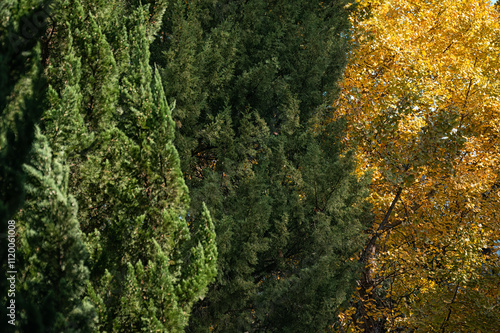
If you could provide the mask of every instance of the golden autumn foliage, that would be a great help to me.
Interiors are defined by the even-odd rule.
[[[346,144],[357,151],[358,170],[360,174],[372,169],[373,179],[370,201],[373,205],[375,219],[367,246],[360,259],[366,266],[353,306],[341,315],[344,331],[351,332],[413,331],[420,332],[496,332],[500,326],[500,265],[499,261],[500,225],[500,17],[489,1],[469,0],[391,0],[365,1],[361,0],[362,14],[353,18],[355,50],[346,71],[341,95],[337,102],[338,116],[347,119]]]

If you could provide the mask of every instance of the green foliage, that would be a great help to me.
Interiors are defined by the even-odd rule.
[[[318,120],[331,118],[331,104],[338,91],[336,83],[341,76],[348,52],[349,25],[345,2],[339,1],[328,4],[300,0],[277,3],[266,1],[223,1],[169,2],[162,27],[152,48],[152,60],[161,66],[167,97],[177,100],[173,116],[179,130],[175,141],[180,153],[183,169],[193,202],[189,215],[199,215],[202,200],[207,202],[216,222],[219,256],[218,277],[205,299],[196,305],[188,331],[197,332],[212,329],[219,332],[252,331],[280,332],[285,331],[321,331],[334,324],[338,307],[348,298],[359,268],[351,259],[364,243],[363,230],[367,215],[364,199],[366,195],[366,180],[358,181],[353,175],[352,155],[341,157],[340,135],[343,127],[341,122],[326,127]]]
[[[188,226],[185,216],[190,199],[179,165],[179,156],[173,144],[175,126],[171,117],[173,105],[167,103],[159,73],[153,74],[149,62],[148,46],[156,23],[149,21],[163,12],[161,3],[142,5],[126,2],[60,2],[63,9],[54,20],[55,40],[51,41],[51,49],[48,69],[50,81],[49,98],[50,107],[44,115],[44,128],[55,146],[66,152],[71,170],[69,185],[79,204],[79,217],[90,254],[88,263],[91,271],[88,295],[93,301],[99,315],[98,330],[112,332],[155,330],[182,331],[188,320],[192,304],[205,294],[207,285],[215,276],[216,251],[214,228],[207,211]]]
[[[18,238],[20,243],[18,254],[22,271],[18,273],[21,278],[18,291],[26,307],[17,309],[18,313],[22,311],[21,318],[18,323],[23,331],[40,332],[93,332],[96,317],[94,308],[88,299],[83,297],[88,282],[89,272],[84,263],[88,255],[82,237],[77,218],[78,206],[74,197],[68,194],[68,181],[69,169],[64,163],[63,157],[53,157],[48,140],[37,130],[29,166],[25,164],[27,200],[21,213],[15,219],[22,222],[21,234]]]
[[[352,155],[341,156],[342,122],[325,125],[322,120],[331,118],[333,102],[349,51],[349,13],[344,0],[329,3],[295,0],[283,2],[198,0],[152,1],[56,0],[51,3],[47,27],[40,32],[41,52],[20,62],[9,55],[1,59],[2,73],[15,74],[0,83],[8,89],[0,104],[12,116],[2,123],[2,146],[26,156],[32,141],[6,141],[15,126],[14,114],[23,114],[23,101],[37,102],[26,129],[42,116],[41,129],[28,170],[28,200],[20,218],[23,222],[23,296],[27,303],[21,320],[28,330],[128,332],[149,331],[235,331],[294,332],[324,331],[334,326],[338,309],[348,298],[360,268],[352,259],[364,243],[363,230],[367,221],[366,180],[354,177]],[[11,16],[14,1],[0,10],[16,22],[29,11],[28,7]],[[22,172],[8,179],[20,187],[18,198],[22,198]],[[41,86],[41,70],[41,65],[49,87]],[[62,290],[59,296],[51,291],[54,286]],[[29,43],[24,47],[39,50]]]
[[[43,31],[46,16],[37,14],[44,13],[40,1],[20,1],[10,0],[0,2],[0,15],[2,19],[0,23],[0,186],[2,190],[0,194],[0,234],[5,235],[7,230],[7,223],[23,204],[25,193],[24,188],[25,176],[22,165],[26,162],[34,136],[34,125],[43,111],[44,81],[41,72],[43,57],[38,40]],[[7,260],[6,246],[0,246],[0,274],[6,276]],[[2,278],[0,282],[1,304],[5,303],[7,293],[6,280]],[[6,308],[2,307],[0,311],[2,318],[6,317]],[[9,326],[6,321],[2,321],[0,327]],[[37,25],[32,29],[35,21]]]
[[[219,160],[220,164],[235,166],[232,170],[225,169],[223,178],[210,170],[204,170],[205,182],[197,193],[208,198],[218,222],[219,274],[216,285],[211,289],[206,299],[198,305],[192,318],[191,331],[199,331],[213,325],[217,331],[316,331],[321,331],[334,324],[338,307],[349,298],[359,267],[352,259],[364,243],[363,229],[368,217],[367,208],[363,201],[366,194],[366,181],[359,182],[352,174],[354,167],[350,156],[341,159],[339,147],[332,144],[331,139],[340,128],[335,126],[319,135],[308,133],[286,137],[266,136],[266,125],[255,115],[242,119],[241,137],[234,139],[235,161],[226,155]],[[214,192],[222,181],[219,193]],[[292,151],[288,156],[286,150]]]

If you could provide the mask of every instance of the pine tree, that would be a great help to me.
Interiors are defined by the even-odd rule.
[[[20,326],[23,331],[44,332],[93,332],[96,316],[94,308],[88,299],[83,297],[88,283],[89,272],[84,263],[88,256],[77,218],[78,206],[75,199],[68,192],[68,183],[69,169],[64,163],[64,156],[54,158],[47,139],[37,130],[29,164],[24,166],[27,176],[26,186],[27,200],[17,220],[23,222],[21,230],[19,252],[22,279],[18,291],[27,306],[22,311]]]
[[[188,214],[196,216],[200,210],[199,200],[205,200],[216,221],[219,253],[218,277],[205,299],[195,307],[188,331],[193,332],[212,330],[219,332],[252,331],[279,332],[308,332],[325,330],[335,323],[337,310],[349,297],[360,268],[351,259],[364,243],[363,231],[368,215],[364,199],[366,195],[366,180],[358,180],[353,174],[352,155],[341,156],[340,134],[343,127],[341,122],[326,126],[321,121],[330,118],[333,111],[329,106],[338,91],[336,83],[341,77],[348,52],[349,22],[345,2],[339,1],[329,4],[298,0],[278,3],[267,1],[199,1],[186,4],[182,1],[169,3],[159,37],[152,47],[152,59],[163,67],[162,73],[168,96],[177,102],[173,116],[179,131],[176,138],[187,183],[194,203]]]

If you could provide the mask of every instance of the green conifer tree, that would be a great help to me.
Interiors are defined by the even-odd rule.
[[[17,212],[24,202],[24,188],[25,176],[22,166],[27,160],[34,136],[34,126],[43,111],[43,103],[45,83],[42,74],[43,53],[40,47],[40,38],[43,34],[47,16],[42,1],[14,0],[0,2],[0,15],[2,19],[0,23],[0,189],[0,238],[2,242],[0,249],[0,274],[6,277],[7,265],[7,247],[2,245],[7,233],[7,223]],[[0,303],[4,306],[7,296],[6,279],[0,279]],[[0,331],[6,331],[13,327],[4,320],[0,324]],[[6,307],[2,306],[0,310],[0,317],[6,318]]]
[[[123,1],[112,3],[104,1],[76,1],[66,2],[61,0],[61,8],[54,26],[55,36],[50,45],[49,74],[49,97],[50,107],[44,115],[44,129],[53,145],[66,153],[71,170],[69,185],[79,204],[79,217],[89,250],[90,284],[88,292],[99,314],[98,331],[135,332],[142,330],[166,330],[179,333],[187,323],[192,304],[204,295],[207,285],[215,276],[216,251],[214,228],[207,210],[195,220],[186,221],[186,211],[189,206],[189,195],[179,167],[179,157],[173,143],[175,126],[171,118],[172,105],[167,104],[159,74],[153,75],[149,62],[149,46],[157,19],[163,12],[161,2],[144,5]]]
[[[22,277],[17,290],[27,307],[16,309],[21,316],[18,324],[23,332],[93,332],[96,318],[94,307],[84,295],[88,284],[89,272],[84,262],[88,256],[77,218],[78,203],[68,192],[69,169],[64,163],[64,156],[54,157],[46,137],[37,130],[29,164],[24,166],[27,176],[26,187],[27,199],[22,211],[16,219],[23,222],[20,229],[18,257],[21,268],[20,277]]]
[[[364,199],[367,193],[366,180],[356,179],[351,155],[341,156],[342,146],[340,142],[343,123],[325,124],[334,111],[330,106],[338,91],[337,82],[341,77],[349,50],[349,29],[347,1],[336,1],[329,3],[299,0],[282,2],[264,1],[207,1],[194,2],[172,1],[167,8],[162,28],[153,46],[152,60],[162,65],[163,80],[174,83],[166,87],[168,96],[177,100],[173,116],[179,130],[176,139],[187,183],[194,202],[189,214],[198,215],[201,207],[196,202],[205,200],[216,221],[219,253],[218,277],[205,299],[195,306],[188,331],[193,332],[213,330],[219,332],[253,331],[272,332],[318,332],[327,330],[336,323],[336,310],[349,298],[359,267],[352,259],[364,242],[363,229],[369,215]]]

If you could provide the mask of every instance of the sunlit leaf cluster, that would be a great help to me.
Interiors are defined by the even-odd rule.
[[[372,234],[376,244],[366,261],[365,278],[361,280],[357,303],[343,315],[346,328],[364,330],[374,325],[382,325],[389,331],[409,327],[424,332],[464,330],[486,332],[498,327],[500,310],[498,244],[500,233],[498,210],[500,206],[498,181],[500,130],[500,22],[498,13],[488,1],[469,0],[429,1],[388,0],[384,1],[361,1],[361,15],[351,17],[356,34],[353,43],[357,47],[346,70],[341,96],[335,105],[347,120],[348,131],[344,139],[349,146],[356,149],[359,175],[372,169],[373,177],[371,196],[375,218]]]

